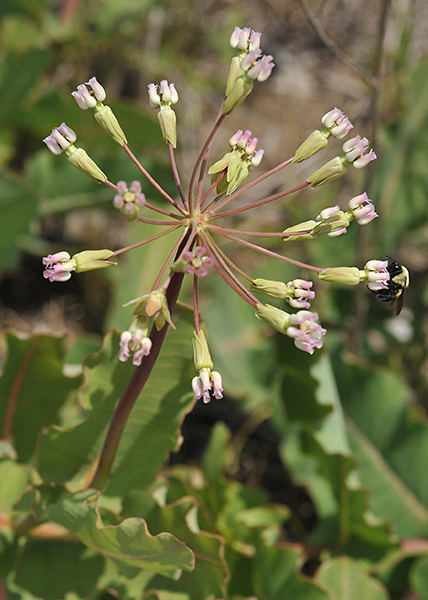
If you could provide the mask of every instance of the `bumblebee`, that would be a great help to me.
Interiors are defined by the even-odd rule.
[[[386,257],[388,260],[388,265],[387,270],[390,276],[390,278],[387,284],[387,288],[378,290],[370,290],[371,292],[379,301],[386,302],[396,303],[396,315],[399,315],[403,307],[404,290],[409,286],[409,272],[407,268],[399,264],[390,257]]]

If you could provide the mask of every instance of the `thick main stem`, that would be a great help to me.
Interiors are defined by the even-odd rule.
[[[143,359],[141,365],[137,367],[114,412],[100,458],[95,476],[88,487],[99,490],[103,489],[109,476],[115,459],[122,435],[130,414],[153,369],[168,330],[168,323],[159,331],[153,326],[150,336],[152,343],[150,354]],[[172,314],[177,301],[184,277],[184,273],[174,273],[172,277],[166,293],[169,311]]]

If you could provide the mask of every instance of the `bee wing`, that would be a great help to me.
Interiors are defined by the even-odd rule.
[[[402,291],[401,294],[397,297],[396,304],[396,314],[397,316],[401,313],[403,306],[404,298],[404,294]]]

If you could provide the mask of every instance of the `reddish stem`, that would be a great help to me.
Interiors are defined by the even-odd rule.
[[[122,435],[131,412],[154,367],[169,327],[166,322],[164,326],[159,332],[154,324],[150,334],[152,345],[150,354],[143,359],[141,365],[137,367],[120,400],[113,415],[94,478],[88,487],[95,489],[102,490],[108,479],[115,459]],[[184,274],[176,272],[172,276],[166,292],[166,297],[170,314],[172,314],[183,282]],[[181,244],[185,245],[184,239]]]
[[[187,215],[186,211],[182,207],[178,205],[175,201],[149,173],[144,167],[126,144],[124,144],[123,147],[125,151],[134,163],[143,174],[154,187],[161,193],[164,198],[180,212],[184,215]]]
[[[175,158],[174,148],[170,142],[168,142],[168,147],[170,158],[171,166],[174,178],[178,191],[183,203],[185,209],[188,210],[188,203],[183,189],[181,183],[176,163]]]
[[[214,215],[211,219],[216,219],[235,214],[257,207],[276,200],[282,197],[284,197],[309,186],[311,183],[306,182],[288,190],[271,196],[250,204]],[[222,203],[216,207],[218,209]]]
[[[208,150],[211,144],[215,134],[226,116],[222,114],[222,105],[219,110],[211,131],[200,153],[193,169],[190,181],[189,188],[189,210],[191,210],[193,206],[193,189],[198,169]]]
[[[264,254],[278,259],[283,261],[311,271],[319,272],[323,271],[322,267],[321,269],[313,266],[281,255],[277,253],[247,241],[238,238],[229,234],[217,230],[212,232],[226,238]],[[207,226],[207,230],[211,231],[211,227]]]
[[[261,175],[257,178],[242,188],[236,191],[232,194],[223,200],[217,207],[218,209],[236,198],[243,193],[244,193],[262,181],[266,179],[283,168],[293,162],[294,156],[293,156],[270,170]]]
[[[203,236],[207,249],[209,250],[215,259],[233,282],[247,297],[250,303],[255,306],[258,302],[257,300],[241,282],[231,270],[221,256],[217,249],[215,242],[207,236]]]
[[[149,243],[174,231],[179,228],[182,224],[177,224],[166,230],[142,241],[126,247],[120,249],[113,252],[112,256],[117,256],[135,248],[142,246]]]

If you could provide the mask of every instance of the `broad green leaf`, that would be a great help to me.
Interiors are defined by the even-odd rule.
[[[361,564],[346,557],[338,558],[324,561],[317,572],[315,580],[330,592],[331,600],[368,600],[387,600],[389,597],[388,592],[380,582],[369,575],[366,568]]]
[[[32,49],[25,53],[11,53],[3,56],[0,61],[0,105],[2,108],[0,116],[0,121],[3,125],[8,124],[18,116],[17,108],[21,106],[45,69],[48,65],[51,57],[49,51],[45,50]],[[19,72],[19,77],[15,76]]]
[[[418,559],[412,566],[409,577],[412,590],[416,592],[418,600],[428,600],[428,557],[425,556]]]
[[[24,492],[27,485],[30,479],[30,473],[28,469],[14,462],[6,460],[0,461],[0,513],[7,514],[11,513],[15,504],[20,498]]]
[[[104,491],[106,495],[119,495],[133,489],[144,488],[152,482],[168,453],[176,447],[181,420],[194,404],[190,386],[193,353],[191,339],[193,328],[183,312],[176,319],[177,329],[168,332],[166,340],[154,369],[133,410],[124,432],[108,483]],[[41,437],[39,447],[39,471],[44,480],[64,483],[88,469],[99,455],[115,407],[135,368],[130,362],[122,363],[118,360],[119,336],[115,333],[107,336],[102,352],[88,358],[85,368],[86,385],[82,391],[82,401],[85,407],[90,407],[87,418],[83,423],[68,429],[52,428]]]
[[[205,600],[209,598],[225,598],[225,587],[228,571],[223,555],[224,549],[224,539],[220,536],[200,530],[197,523],[198,505],[194,498],[185,497],[172,504],[164,506],[156,506],[147,517],[147,522],[151,531],[155,532],[168,531],[183,540],[186,544],[195,554],[195,570],[191,573],[183,573],[179,581],[166,580],[158,576],[153,579],[150,584],[150,588],[175,592],[187,593],[191,590],[191,600]]]
[[[30,473],[28,469],[14,462],[7,460],[0,460],[0,578],[4,579],[13,567],[15,560],[18,547],[17,540],[13,529],[14,505],[19,499],[23,493],[30,479]]]
[[[18,236],[28,233],[31,218],[35,215],[37,208],[37,197],[32,189],[22,182],[5,174],[0,174],[0,208],[2,217],[0,221],[0,270],[7,268],[12,269],[16,264],[18,254],[15,246]]]
[[[283,401],[290,419],[284,430],[284,435],[281,445],[281,454],[286,465],[291,471],[296,482],[308,489],[315,503],[319,520],[318,526],[311,536],[311,542],[315,544],[337,544],[353,556],[365,556],[371,560],[380,560],[391,547],[390,536],[388,526],[370,514],[367,493],[359,480],[355,462],[350,451],[344,416],[328,358],[324,355],[312,368],[311,372],[318,382],[317,388],[310,393],[309,381],[306,385],[308,391],[299,397],[300,408],[296,411],[292,405],[296,397],[288,393],[292,379],[283,388]],[[287,377],[290,370],[287,366],[285,372]],[[324,411],[324,418],[322,418],[321,407]],[[316,421],[312,415],[319,416]],[[306,380],[311,378],[306,374]]]
[[[33,454],[40,430],[58,420],[58,412],[71,393],[75,391],[82,381],[81,377],[70,378],[63,375],[63,358],[67,350],[68,337],[37,336],[20,339],[8,333],[5,337],[8,350],[8,357],[0,383],[0,427],[3,431],[3,437],[12,441],[20,462],[27,462]]]
[[[189,571],[193,569],[194,559],[193,554],[185,544],[169,533],[161,533],[154,535],[149,532],[146,522],[139,518],[129,518],[114,526],[103,526],[101,518],[94,500],[94,491],[88,490],[72,495],[56,505],[49,507],[44,514],[45,519],[53,521],[62,525],[77,535],[85,545],[113,561],[123,574],[133,578],[141,568],[172,578],[179,577],[182,569]]]
[[[29,540],[23,550],[14,580],[16,585],[45,600],[55,600],[65,597],[67,593],[73,593],[83,598],[88,596],[93,590],[97,581],[103,570],[104,560],[101,556],[90,551],[83,545],[74,541],[47,540]]]
[[[352,448],[359,460],[359,475],[362,482],[370,491],[370,498],[372,509],[377,516],[392,522],[398,535],[406,537],[424,537],[428,531],[428,475],[419,458],[428,452],[428,428],[426,418],[410,402],[410,392],[399,373],[390,369],[373,369],[342,364],[336,368]]]
[[[257,547],[257,552],[252,563],[252,580],[255,597],[267,600],[283,600],[287,598],[294,600],[331,600],[330,596],[314,582],[304,577],[298,573],[298,567],[303,561],[303,556],[300,550],[290,547],[268,547],[260,542]]]

